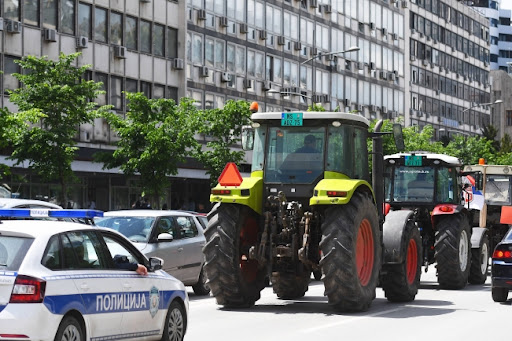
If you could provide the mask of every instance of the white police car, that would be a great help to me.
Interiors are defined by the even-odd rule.
[[[146,258],[123,236],[112,230],[72,222],[40,220],[0,220],[0,340],[59,340],[93,341],[123,339],[166,340],[183,340],[186,331],[189,300],[184,284],[162,270],[162,261],[158,258]],[[103,212],[82,210],[49,210],[9,209],[0,211],[0,216],[35,216],[81,218],[90,218]],[[123,265],[144,264],[148,270],[148,275],[140,275]]]

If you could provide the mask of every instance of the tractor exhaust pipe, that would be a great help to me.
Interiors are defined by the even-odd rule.
[[[383,151],[383,144],[382,135],[380,131],[384,122],[380,119],[376,124],[374,128],[374,133],[372,134],[373,144],[372,155],[373,153],[372,172],[372,184],[376,200],[378,214],[379,218],[380,226],[382,226],[384,219],[383,211],[384,199],[384,193],[383,158],[384,158]]]

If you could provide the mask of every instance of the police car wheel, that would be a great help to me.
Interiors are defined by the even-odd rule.
[[[187,323],[185,311],[182,305],[177,302],[178,301],[173,301],[170,306],[167,314],[165,324],[163,336],[161,341],[183,341],[186,329],[186,323]]]
[[[67,316],[61,322],[54,341],[84,341],[84,334],[82,328],[77,320],[73,317]]]

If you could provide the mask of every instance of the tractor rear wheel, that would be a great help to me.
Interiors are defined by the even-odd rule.
[[[437,226],[438,232],[436,235],[435,248],[435,258],[437,263],[438,281],[441,287],[448,289],[461,289],[465,287],[468,281],[471,261],[470,252],[471,227],[466,216],[462,214],[456,214],[454,215],[442,217]]]
[[[203,249],[205,257],[205,268],[212,295],[216,298],[218,304],[229,307],[251,307],[260,297],[260,291],[265,287],[266,267],[260,267],[257,261],[249,258],[249,248],[258,244],[259,227],[258,222],[258,215],[248,207],[239,205],[217,203],[208,216],[208,225],[205,231],[206,243]]]
[[[471,265],[469,277],[469,283],[474,284],[485,284],[487,277],[487,273],[489,261],[489,239],[487,235],[484,235],[481,242],[479,248],[471,248]]]
[[[400,264],[383,265],[383,274],[381,280],[382,287],[388,300],[394,302],[406,302],[414,300],[420,284],[422,251],[422,243],[420,233],[412,221],[407,222],[404,240],[406,244],[404,261]]]
[[[381,264],[382,240],[378,222],[377,210],[369,195],[361,193],[355,193],[348,204],[329,207],[325,211],[325,218],[322,224],[322,238],[320,245],[322,256],[320,263],[323,275],[323,280],[328,301],[336,310],[345,311],[364,311],[369,308],[374,298]]]
[[[296,274],[276,272],[272,273],[272,285],[274,293],[281,299],[295,299],[303,297],[308,289],[308,285],[310,281],[311,273],[306,271],[302,274]]]

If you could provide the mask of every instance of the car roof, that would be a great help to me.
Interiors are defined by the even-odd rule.
[[[141,210],[126,210],[112,211],[104,212],[103,216],[106,217],[151,217],[172,216],[195,216],[192,214],[184,211],[174,210],[155,210],[143,209]]]
[[[29,205],[29,206],[36,207],[42,207],[49,208],[62,209],[62,207],[58,205],[49,202],[38,200],[27,199],[9,198],[0,198],[0,208],[12,208]]]
[[[79,230],[98,230],[99,228],[94,226],[72,222],[60,221],[36,220],[2,220],[0,223],[0,232],[6,232],[10,235],[23,235],[33,237],[51,236],[63,232]]]

